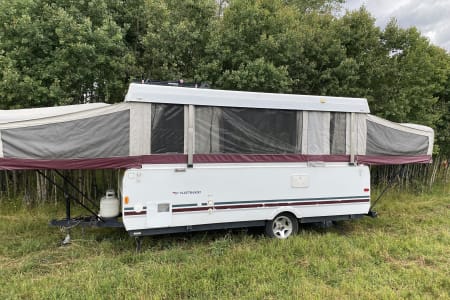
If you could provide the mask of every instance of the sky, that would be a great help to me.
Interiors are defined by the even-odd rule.
[[[405,28],[413,26],[417,27],[422,34],[427,37],[432,43],[445,49],[450,53],[450,0],[347,0],[345,4],[343,5],[344,9],[354,10],[364,5],[367,9],[376,19],[376,25],[383,28],[391,18],[395,17],[400,27]]]

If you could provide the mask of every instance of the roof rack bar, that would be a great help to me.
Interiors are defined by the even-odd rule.
[[[204,82],[196,83],[198,82],[185,82],[183,79],[171,81],[164,81],[147,79],[144,79],[140,80],[134,80],[133,83],[137,83],[153,85],[173,86],[178,87],[199,88],[210,88],[209,84]]]

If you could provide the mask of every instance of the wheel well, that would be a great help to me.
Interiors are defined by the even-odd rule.
[[[283,210],[279,211],[274,213],[276,214],[273,214],[271,219],[266,220],[266,221],[270,221],[274,219],[280,215],[288,215],[294,218],[295,219],[300,220],[300,218],[298,218],[294,212],[287,210]]]
[[[279,213],[273,218],[275,218],[281,215],[288,215],[292,217],[298,221],[300,219],[292,212],[288,211],[284,211]]]

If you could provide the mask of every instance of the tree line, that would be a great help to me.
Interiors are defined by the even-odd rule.
[[[393,18],[383,30],[375,25],[375,18],[364,8],[343,13],[338,9],[344,0],[127,0],[12,0],[0,2],[0,109],[50,106],[91,102],[122,102],[129,83],[134,80],[172,80],[181,78],[190,82],[208,82],[213,88],[255,91],[354,97],[364,97],[368,99],[372,113],[392,121],[425,124],[436,130],[436,154],[445,157],[450,156],[450,56],[444,49],[434,45],[415,28],[401,28]]]

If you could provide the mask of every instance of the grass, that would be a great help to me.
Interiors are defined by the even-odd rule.
[[[414,299],[450,299],[450,191],[442,185],[429,194],[417,195],[390,191],[377,207],[379,218],[339,223],[332,228],[320,229],[304,225],[297,236],[284,241],[270,239],[263,236],[261,231],[219,231],[146,238],[141,253],[135,253],[134,240],[122,230],[86,229],[84,233],[78,227],[72,230],[72,245],[61,247],[58,243],[65,235],[56,228],[47,227],[49,219],[64,215],[64,208],[48,204],[32,208],[4,200],[0,203],[0,299],[176,299],[185,298],[208,299],[286,299],[298,298],[381,299],[409,298]]]

